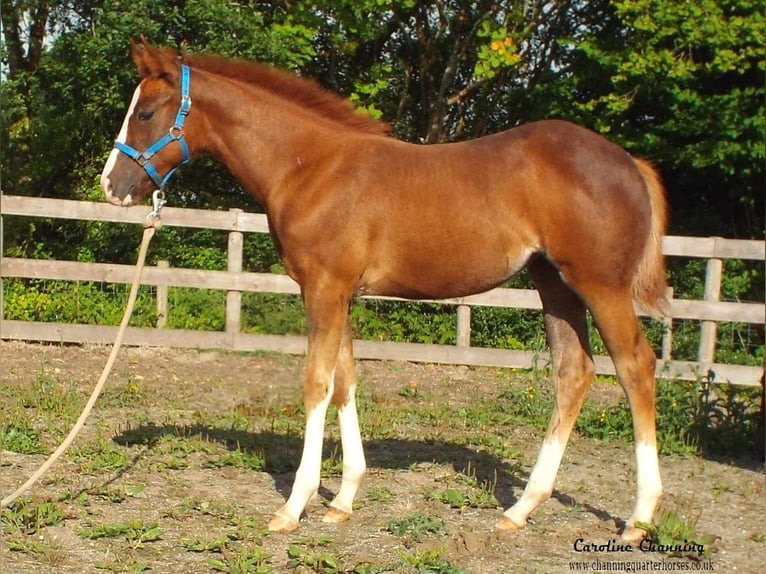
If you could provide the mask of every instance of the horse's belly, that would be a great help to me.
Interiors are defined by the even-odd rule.
[[[532,248],[520,248],[511,251],[491,253],[486,251],[462,252],[458,249],[446,250],[439,253],[412,252],[400,257],[389,257],[385,263],[368,269],[361,281],[357,293],[362,294],[374,294],[401,297],[411,299],[437,299],[459,297],[483,292],[498,286],[523,268],[534,251]]]

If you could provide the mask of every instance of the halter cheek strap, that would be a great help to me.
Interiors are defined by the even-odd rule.
[[[185,139],[183,125],[191,107],[191,99],[189,95],[190,81],[190,72],[187,65],[181,65],[181,103],[175,119],[175,123],[169,130],[167,134],[156,141],[143,152],[139,151],[123,142],[115,141],[114,147],[138,163],[157,186],[161,189],[179,166],[173,168],[162,178],[151,162],[151,158],[167,145],[174,141],[179,143],[182,153],[182,164],[187,163],[190,157],[188,145]]]

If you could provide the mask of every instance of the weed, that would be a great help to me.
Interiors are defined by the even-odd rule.
[[[41,368],[37,375],[35,382],[24,389],[19,396],[20,403],[27,409],[35,409],[39,414],[68,422],[75,420],[79,406],[79,395],[68,385],[57,380],[47,371]]]
[[[230,574],[268,574],[273,572],[273,568],[268,562],[271,556],[264,551],[260,546],[254,545],[252,547],[236,551],[232,551],[225,548],[222,551],[223,557],[220,559],[208,559],[207,562],[215,571]]]
[[[551,393],[547,385],[537,386],[531,383],[525,389],[521,389],[514,385],[509,385],[504,392],[500,394],[499,399],[505,401],[515,422],[534,425],[538,430],[545,430],[553,405]]]
[[[140,375],[134,375],[125,383],[119,385],[115,385],[106,388],[99,399],[100,405],[119,408],[124,408],[141,406],[145,404],[145,386],[143,383],[144,377]]]
[[[731,491],[731,487],[723,481],[719,480],[714,483],[712,488],[713,492],[713,500],[717,500],[724,493]]]
[[[126,572],[130,574],[138,574],[144,572],[150,571],[151,567],[147,563],[139,561],[134,561],[122,562],[120,559],[112,562],[96,562],[95,565],[96,569],[114,572]]]
[[[112,472],[123,469],[127,463],[127,459],[125,451],[117,446],[113,443],[103,438],[100,438],[94,442],[87,443],[82,446],[74,448],[69,452],[69,456],[79,463],[80,471],[84,474],[96,474],[103,471]]]
[[[145,525],[142,520],[136,519],[123,523],[117,523],[105,525],[100,525],[90,528],[83,528],[78,531],[78,535],[82,538],[88,539],[115,538],[124,538],[132,548],[137,548],[147,542],[157,541],[161,538],[163,531],[156,523]]]
[[[469,508],[496,508],[498,503],[491,491],[483,489],[477,492],[472,490],[467,492],[453,488],[448,488],[442,491],[434,489],[427,492],[427,499],[434,500],[446,504],[452,508],[462,509]]]
[[[54,502],[47,501],[36,504],[29,498],[20,498],[11,505],[3,509],[0,515],[0,521],[12,529],[26,535],[34,534],[46,526],[56,526],[61,524],[65,517],[63,510]]]
[[[391,491],[387,487],[383,486],[373,486],[367,489],[367,499],[372,502],[380,502],[387,501],[391,499],[393,495]]]
[[[24,412],[21,411],[13,417],[14,421],[8,422],[0,427],[0,450],[5,450],[23,454],[41,454],[45,452],[40,442],[38,431],[31,426]]]
[[[192,552],[223,552],[229,542],[229,538],[225,536],[220,536],[211,540],[205,539],[188,539],[182,540],[182,544],[185,549]]]
[[[238,444],[237,449],[225,453],[221,455],[208,458],[205,464],[206,467],[213,468],[231,467],[247,469],[257,471],[263,470],[265,466],[265,458],[262,452],[247,452],[240,449]]]
[[[405,386],[400,389],[398,393],[402,397],[411,399],[418,398],[420,394],[420,387],[417,381],[413,380]]]
[[[288,546],[288,555],[290,559],[290,565],[294,567],[302,567],[307,568],[314,572],[326,574],[334,574],[343,571],[339,565],[339,561],[332,553],[321,550],[332,542],[333,537],[325,535],[317,537],[302,537],[296,540]]]
[[[639,527],[647,530],[649,541],[642,543],[642,549],[645,544],[647,549],[665,553],[671,556],[682,556],[697,559],[710,554],[716,537],[709,535],[699,535],[696,531],[696,525],[701,515],[701,511],[694,513],[691,509],[691,502],[686,509],[672,508],[660,508],[655,522],[651,524],[643,523],[636,523]]]
[[[426,550],[409,554],[400,551],[399,554],[403,561],[416,571],[420,573],[437,574],[468,574],[468,570],[454,566],[448,561],[440,558],[446,548],[440,548],[435,550]]]
[[[55,566],[60,564],[66,560],[68,554],[64,548],[58,543],[51,541],[47,536],[37,539],[21,536],[13,536],[8,541],[8,550],[16,552],[20,552],[34,557],[42,563],[51,566]]]
[[[334,443],[328,456],[323,456],[321,467],[321,476],[325,478],[342,475],[343,465],[342,453],[337,443]]]
[[[701,379],[694,382],[658,380],[656,392],[656,409],[659,452],[665,454],[691,455],[700,452],[731,455],[742,454],[736,450],[749,447],[752,443],[757,427],[757,390],[729,385],[717,384],[714,391],[709,381]],[[616,406],[600,404],[587,400],[575,427],[583,436],[605,440],[615,439],[628,441],[633,435],[630,410],[625,399],[621,398]],[[731,445],[740,445],[733,449]]]
[[[389,533],[399,537],[406,537],[417,543],[427,536],[434,535],[441,535],[446,534],[446,527],[442,520],[425,515],[419,512],[416,512],[406,517],[398,519],[393,519],[388,522],[386,528]]]

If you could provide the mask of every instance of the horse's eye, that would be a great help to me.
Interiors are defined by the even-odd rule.
[[[140,110],[137,114],[137,116],[138,120],[142,121],[146,121],[151,120],[154,114],[154,111],[150,110]]]

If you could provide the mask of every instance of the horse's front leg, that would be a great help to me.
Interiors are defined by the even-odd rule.
[[[338,410],[338,417],[340,428],[343,457],[343,470],[341,487],[324,518],[324,522],[338,523],[347,520],[351,514],[354,499],[366,470],[366,465],[357,414],[355,398],[356,379],[352,345],[352,335],[350,324],[346,324],[336,364],[333,396],[332,401]]]
[[[311,498],[315,495],[319,487],[326,411],[334,393],[335,381],[335,367],[348,313],[350,298],[339,293],[337,289],[331,289],[326,284],[321,288],[304,288],[304,298],[309,326],[308,352],[303,394],[306,417],[303,451],[290,496],[284,506],[277,511],[268,526],[269,530],[288,532],[297,529],[300,517]]]

